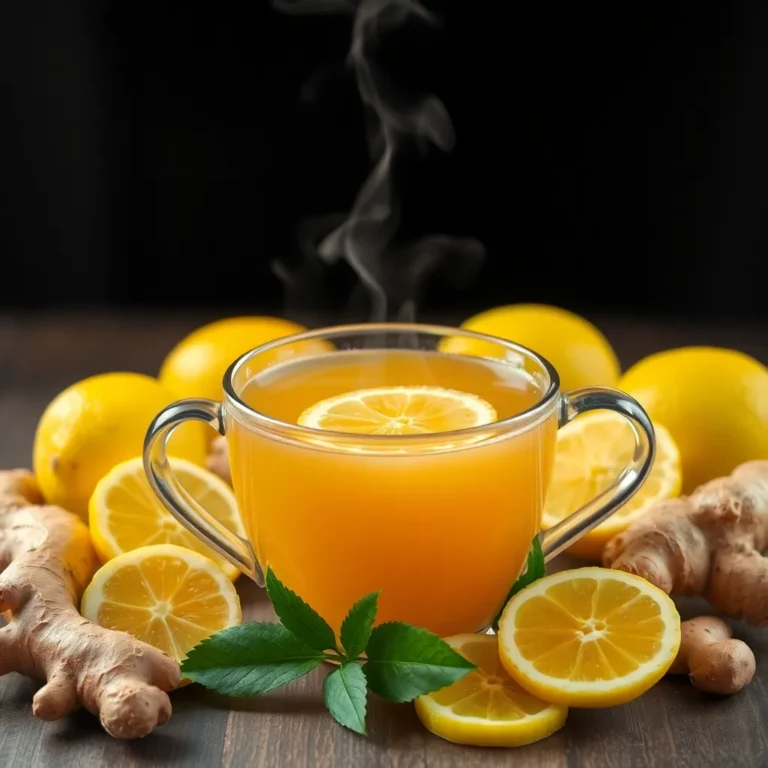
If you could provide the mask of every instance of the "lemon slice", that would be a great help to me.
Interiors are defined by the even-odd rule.
[[[107,563],[97,572],[82,598],[81,613],[88,620],[106,628],[125,632],[157,648],[180,662],[194,646],[217,631],[240,623],[242,619],[240,601],[231,580],[212,560],[196,552],[175,545],[161,544],[136,549],[118,556]]]
[[[624,418],[613,412],[590,413],[579,417],[559,431],[553,472],[546,498],[541,527],[549,529],[609,487],[631,460],[635,445],[632,429]],[[620,533],[658,501],[679,495],[682,484],[681,457],[678,449],[670,434],[662,425],[654,424],[657,448],[653,466],[645,482],[629,502],[616,511],[608,520],[586,534],[568,549],[568,553],[600,562],[604,545],[614,536]]]
[[[444,388],[427,386],[403,386],[399,387],[385,387],[357,390],[320,401],[304,411],[297,420],[299,425],[323,430],[370,435],[415,435],[454,431],[485,425],[494,422],[497,417],[496,411],[488,402],[473,394]]]
[[[451,742],[470,745],[508,747],[525,745],[545,738],[561,728],[567,719],[567,708],[541,701],[523,690],[506,672],[500,662],[496,636],[469,634],[446,638],[446,642],[467,659],[477,665],[477,668],[452,685],[416,699],[415,706],[418,717],[431,732]]]
[[[188,531],[169,513],[152,490],[146,477],[141,456],[117,465],[99,481],[90,500],[89,509],[89,526],[94,546],[101,561],[106,562],[121,554],[143,546],[163,543],[174,544],[201,553],[215,562],[234,581],[241,572]],[[222,524],[239,535],[245,537],[235,498],[231,488],[217,476],[187,461],[171,458],[170,463],[175,475],[184,488]]]
[[[605,568],[587,567],[558,573],[540,579],[522,590],[509,601],[501,617],[498,634],[500,658],[507,671],[525,690],[542,699],[565,706],[606,707],[628,702],[651,688],[669,669],[679,649],[681,635],[679,614],[669,596],[639,576]]]

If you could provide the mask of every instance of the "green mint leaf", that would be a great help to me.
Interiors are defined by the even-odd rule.
[[[367,687],[365,674],[358,662],[347,662],[330,673],[324,680],[323,693],[325,704],[333,718],[342,725],[362,735],[366,734]]]
[[[341,627],[340,635],[342,645],[348,657],[357,658],[365,649],[369,639],[377,611],[378,591],[367,595],[360,599],[350,610]]]
[[[546,566],[539,536],[537,534],[533,539],[531,547],[527,559],[527,564],[525,570],[516,581],[510,590],[492,624],[494,631],[498,631],[498,624],[504,609],[511,598],[524,588],[546,575]]]
[[[315,611],[296,594],[281,583],[270,567],[266,576],[266,585],[267,593],[276,613],[284,626],[300,640],[311,648],[320,651],[335,649],[336,645],[336,638],[333,630]]]
[[[324,659],[324,654],[306,645],[279,623],[250,622],[223,630],[204,640],[189,652],[182,664],[183,676],[222,694],[245,697],[262,695],[308,673],[319,665]]]
[[[444,641],[429,631],[399,622],[389,622],[376,627],[372,632],[366,650],[367,660],[364,669],[370,690],[383,698],[396,702],[408,702],[419,696],[452,684],[476,666],[455,651]]]

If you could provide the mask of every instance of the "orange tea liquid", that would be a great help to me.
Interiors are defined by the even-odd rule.
[[[538,532],[543,501],[552,466],[557,425],[554,414],[520,434],[509,434],[498,428],[493,439],[466,441],[452,439],[453,448],[421,450],[417,441],[396,443],[405,448],[399,453],[376,453],[376,442],[357,436],[360,448],[323,445],[322,441],[290,442],[252,431],[230,416],[227,427],[233,483],[246,529],[263,569],[270,565],[279,578],[315,608],[338,631],[349,607],[364,594],[380,589],[378,621],[401,620],[427,628],[443,636],[487,628],[523,567],[532,538]],[[415,350],[352,350],[282,362],[255,375],[239,396],[256,411],[295,425],[303,410],[323,399],[363,388],[417,385],[438,386],[475,394],[494,406],[500,420],[523,412],[541,400],[542,391],[527,373],[501,362]]]

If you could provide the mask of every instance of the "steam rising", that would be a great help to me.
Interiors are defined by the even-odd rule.
[[[376,63],[376,50],[381,33],[391,32],[416,19],[430,25],[438,24],[436,17],[416,0],[272,0],[277,9],[290,14],[346,13],[354,15],[352,41],[347,60],[355,75],[360,96],[371,118],[368,142],[374,166],[361,188],[348,214],[325,217],[307,224],[300,235],[302,250],[310,262],[319,258],[329,265],[346,259],[370,296],[372,321],[384,321],[393,316],[402,321],[414,320],[420,290],[429,276],[442,267],[453,279],[463,283],[472,276],[483,260],[484,248],[479,241],[440,234],[427,236],[405,244],[396,242],[400,213],[393,182],[393,168],[403,157],[408,141],[428,142],[446,153],[454,147],[455,138],[452,123],[443,103],[434,95],[414,95],[400,92]],[[279,264],[275,270],[289,285],[293,278]]]

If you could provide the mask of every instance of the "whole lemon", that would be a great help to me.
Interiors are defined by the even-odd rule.
[[[76,513],[87,520],[89,499],[98,481],[117,464],[142,454],[144,438],[149,425],[158,412],[178,398],[155,379],[141,374],[119,372],[99,375],[78,382],[57,395],[46,408],[38,424],[34,440],[33,457],[34,470],[41,490],[47,501]],[[207,445],[205,427],[202,423],[189,423],[177,429],[169,443],[169,453],[200,465],[204,464]]]
[[[201,397],[217,400],[222,398],[222,379],[229,365],[246,352],[265,343],[306,330],[303,326],[284,319],[265,316],[247,316],[224,319],[199,328],[180,341],[164,360],[159,375],[160,381],[180,397]],[[274,352],[269,363],[286,356],[286,348],[281,348]]]
[[[641,402],[652,418],[667,427],[678,446],[682,457],[683,491],[689,493],[704,482],[728,474],[739,464],[747,460],[768,458],[768,368],[749,356],[735,350],[707,347],[687,347],[657,353],[643,359],[628,370],[620,380],[618,386]]]
[[[558,372],[563,390],[595,385],[614,386],[620,374],[620,364],[614,351],[605,336],[589,321],[573,313],[553,306],[533,304],[518,304],[491,309],[471,317],[461,324],[461,328],[493,336],[518,343],[539,353],[552,363]],[[440,346],[443,351],[462,354],[498,356],[499,348],[488,345],[468,338],[450,337]]]

